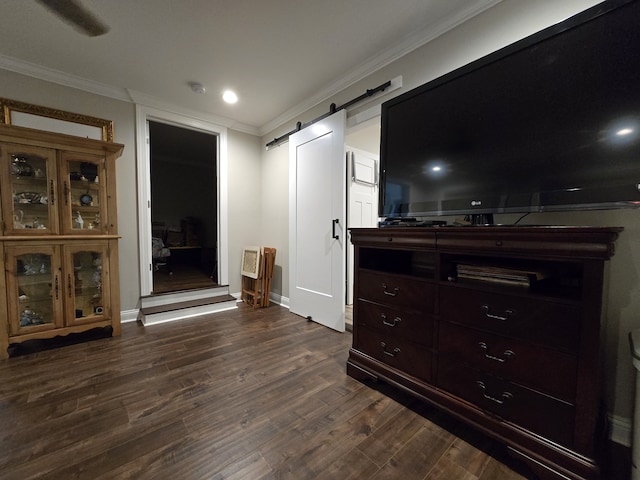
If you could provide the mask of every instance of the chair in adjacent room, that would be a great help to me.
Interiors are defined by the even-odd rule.
[[[163,224],[161,224],[154,222],[152,230],[152,260],[154,272],[159,270],[162,267],[166,268],[171,276],[172,272],[169,260],[171,253],[170,249],[165,245],[166,231]]]

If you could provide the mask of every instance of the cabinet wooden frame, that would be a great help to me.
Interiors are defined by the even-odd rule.
[[[615,240],[622,227],[478,227],[412,228],[350,229],[355,249],[355,268],[353,326],[353,343],[347,363],[347,374],[361,380],[382,380],[408,391],[505,444],[515,457],[526,462],[541,479],[594,480],[600,478],[599,462],[601,427],[599,366],[600,330],[605,263],[613,254]],[[485,280],[457,278],[457,265],[471,261],[486,265],[488,271],[511,266],[515,272],[533,266],[544,280],[521,284],[509,282],[495,276]],[[390,328],[382,335],[382,326],[377,326],[373,337],[370,323],[384,321],[376,314],[392,308],[410,312],[413,329],[422,317],[421,336],[428,337],[423,328],[431,328],[432,346],[410,340],[419,333]],[[549,362],[530,362],[538,352],[562,363],[557,379],[547,372],[529,371]],[[411,358],[402,363],[402,341],[411,346]],[[511,355],[528,362],[503,366]],[[431,368],[430,374],[413,366],[418,361]],[[387,358],[386,351],[400,345],[397,356]],[[414,286],[425,285],[430,294],[417,293]],[[397,325],[407,324],[400,313]]]
[[[79,302],[80,295],[87,296],[94,295],[94,289],[90,289],[88,293],[81,291],[87,288],[80,283],[84,280],[77,278],[78,271],[90,271],[100,276],[100,299],[110,298],[109,265],[109,241],[89,240],[81,244],[73,243],[64,246],[63,269],[67,291],[67,301],[65,311],[65,321],[67,326],[72,326],[93,323],[110,318],[110,305],[103,303],[93,305],[90,301]],[[101,261],[99,265],[75,265],[74,256],[83,253],[88,254]],[[86,279],[83,281],[97,281],[97,279]],[[96,307],[101,307],[96,312]]]
[[[33,236],[54,235],[59,233],[58,206],[57,202],[56,159],[56,153],[55,149],[39,147],[20,143],[5,143],[0,148],[0,156],[3,166],[0,176],[2,180],[2,195],[4,235],[28,235]],[[17,178],[11,174],[11,158],[16,155],[25,155],[32,158],[36,157],[40,159],[44,167],[41,178],[27,177]],[[16,203],[14,188],[19,188],[20,183],[24,183],[24,188],[34,190],[33,185],[38,183],[42,186],[34,188],[47,196],[46,204],[41,203],[34,205],[30,203],[24,204]],[[38,208],[46,213],[47,228],[41,229],[26,229],[16,224],[25,220],[20,213],[24,214],[24,209]]]
[[[115,160],[122,154],[124,146],[120,144],[0,124],[0,178],[3,186],[0,207],[3,223],[0,233],[0,262],[5,273],[0,276],[0,299],[3,305],[0,310],[0,358],[7,358],[9,345],[31,340],[51,338],[103,327],[111,327],[113,336],[120,335],[120,308]],[[25,272],[19,272],[15,255],[45,254],[51,258],[53,312],[54,320],[45,324],[20,322],[26,303],[21,304],[17,277]],[[4,187],[13,183],[38,186],[41,177],[45,178],[52,201],[37,207],[49,210],[48,226],[44,228],[19,228],[13,222],[17,203],[13,189]],[[86,275],[94,274],[97,287],[91,292],[84,292],[75,279],[73,256],[79,252],[86,252],[99,263]],[[17,152],[34,155],[43,160],[38,177],[31,171],[23,181],[11,172],[12,153]],[[95,305],[88,300],[80,304],[76,294],[95,298]],[[93,222],[90,227],[85,223],[73,223],[79,212],[85,222]],[[81,166],[91,173],[88,177],[77,171]],[[80,202],[78,197],[87,194],[91,201]]]
[[[46,193],[48,203],[38,205],[26,204],[23,209],[36,207],[48,210],[48,228],[18,228],[15,223],[20,204],[15,204],[14,193],[11,188],[2,188],[4,235],[38,237],[59,234],[105,235],[114,233],[117,229],[117,213],[115,180],[107,176],[107,163],[111,163],[121,154],[122,145],[107,143],[86,139],[80,139],[84,144],[75,140],[75,137],[64,136],[73,141],[67,145],[63,143],[49,144],[50,148],[34,146],[38,140],[34,137],[32,143],[14,142],[0,143],[0,157],[3,167],[0,177],[5,185],[21,182],[26,184],[25,189],[30,184],[46,181],[46,190],[39,193]],[[46,163],[46,170],[42,178],[26,177],[17,179],[11,175],[11,157],[17,153],[41,157]],[[79,172],[73,171],[72,166],[83,163],[95,165],[97,174],[96,180],[78,179]],[[98,205],[83,205],[79,199],[79,194],[73,196],[74,192],[82,191],[90,194]],[[79,215],[84,215],[82,229],[78,228],[76,221]],[[0,139],[3,139],[3,128],[0,124]],[[28,128],[24,133],[33,133]],[[96,143],[104,145],[100,149]]]
[[[11,337],[51,330],[63,327],[63,279],[61,261],[61,246],[48,243],[39,242],[35,244],[27,244],[21,243],[15,244],[7,243],[5,247],[5,270],[7,274],[7,285],[9,321],[9,333]],[[21,289],[39,285],[50,290],[51,321],[38,325],[23,326],[20,322],[20,313],[25,307],[29,307],[33,299],[26,297],[29,292],[21,293]],[[50,262],[46,271],[27,274],[23,271],[18,271],[17,264],[21,262],[20,258],[34,256],[48,257]],[[21,282],[27,280],[27,285]],[[22,295],[25,299],[19,299]]]

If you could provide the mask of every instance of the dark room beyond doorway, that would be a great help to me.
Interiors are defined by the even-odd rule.
[[[216,135],[163,123],[149,121],[151,181],[151,193],[153,293],[159,293],[205,287],[217,283],[217,183],[217,163],[218,139]]]

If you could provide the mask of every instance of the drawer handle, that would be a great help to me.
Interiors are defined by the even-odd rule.
[[[383,349],[384,354],[385,354],[392,357],[396,357],[401,351],[397,346],[392,352],[387,351],[386,348],[386,344],[385,342],[381,342],[381,346]]]
[[[501,399],[494,396],[490,395],[486,393],[486,387],[483,381],[477,381],[476,383],[482,392],[483,396],[487,399],[502,406],[507,400],[510,400],[514,396],[509,392],[504,391],[501,395]]]
[[[396,317],[392,320],[391,321],[387,320],[388,317],[383,313],[380,315],[382,319],[382,323],[387,326],[394,327],[401,321],[401,317]]]
[[[396,286],[392,292],[391,292],[386,289],[388,288],[387,286],[384,282],[382,285],[383,291],[384,294],[389,296],[396,297],[399,292],[399,288],[397,287]]]
[[[516,311],[508,309],[505,312],[504,316],[493,314],[490,313],[490,307],[487,305],[482,305],[481,308],[487,318],[504,321],[508,320],[510,316],[514,315]]]
[[[489,354],[488,351],[488,345],[484,342],[479,342],[478,345],[483,350],[485,358],[502,363],[505,363],[509,359],[515,356],[515,353],[511,350],[505,350],[503,354],[503,358]]]

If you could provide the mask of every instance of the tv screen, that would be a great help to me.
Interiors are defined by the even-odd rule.
[[[438,215],[463,215],[582,209],[596,209],[640,206],[640,1],[624,2],[603,2],[567,20],[384,103],[382,107],[380,217],[420,217]]]

